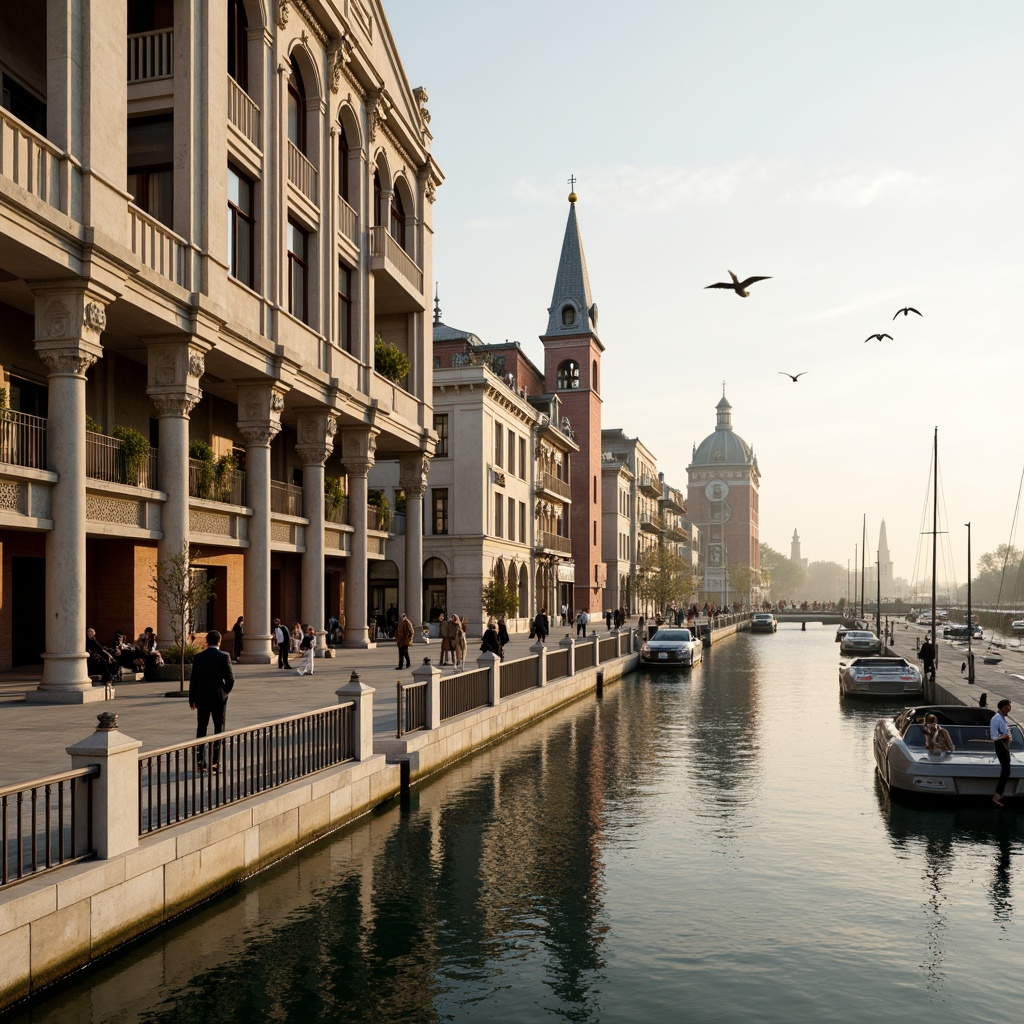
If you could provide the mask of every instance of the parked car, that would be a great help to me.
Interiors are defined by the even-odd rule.
[[[841,654],[880,654],[882,650],[882,640],[872,632],[860,630],[847,630],[840,643]]]
[[[777,621],[773,613],[754,613],[751,618],[751,632],[766,632],[773,633],[777,631]]]
[[[682,666],[690,666],[702,660],[703,645],[690,629],[680,628],[661,627],[640,648],[640,661],[642,665],[653,667],[658,666],[669,667]]]

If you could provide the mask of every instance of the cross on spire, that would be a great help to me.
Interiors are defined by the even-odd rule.
[[[570,177],[567,181],[570,185],[571,190],[574,190],[574,186],[577,179],[572,173]]]
[[[723,394],[723,399],[725,396],[725,392],[726,382],[724,378],[722,382]]]

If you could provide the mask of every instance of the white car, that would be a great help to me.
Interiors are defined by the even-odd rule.
[[[660,627],[651,638],[642,645],[640,652],[640,663],[645,666],[677,667],[681,665],[690,667],[697,662],[701,661],[703,648],[700,640],[687,628]]]
[[[882,641],[877,635],[870,631],[856,630],[847,630],[840,642],[841,654],[880,654],[882,650]]]

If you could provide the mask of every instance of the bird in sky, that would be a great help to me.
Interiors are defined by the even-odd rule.
[[[876,333],[866,338],[864,344],[871,340],[876,340],[881,341],[884,339],[894,340],[890,334],[884,333]]]
[[[779,371],[777,372],[788,377],[795,383],[799,377],[805,375],[807,371],[803,371],[795,375],[789,373],[784,371]]]
[[[909,313],[914,313],[920,316],[924,316],[918,310],[912,307],[904,307],[896,312],[893,318],[894,321],[901,313],[905,316],[909,315]]]
[[[770,276],[751,276],[742,281],[739,281],[736,274],[730,270],[728,272],[732,280],[731,282],[719,282],[705,287],[705,290],[710,289],[729,289],[734,291],[740,297],[748,297],[749,293],[746,289],[751,285],[759,281],[770,279]]]

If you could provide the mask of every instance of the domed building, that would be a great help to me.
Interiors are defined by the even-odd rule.
[[[688,487],[687,506],[689,518],[699,532],[701,548],[700,561],[704,568],[704,599],[720,605],[758,603],[760,598],[759,555],[759,467],[752,447],[733,430],[732,407],[725,396],[723,386],[723,395],[716,408],[717,418],[715,430],[693,449],[691,464],[687,467]]]

